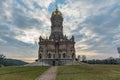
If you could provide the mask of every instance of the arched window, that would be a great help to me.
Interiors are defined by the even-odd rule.
[[[39,48],[40,52],[43,52],[43,48],[40,46]]]
[[[63,52],[63,58],[67,57],[66,56],[65,52],[64,54]]]
[[[74,52],[73,54],[72,52],[72,58],[76,57],[75,56]]]
[[[51,58],[51,54],[49,52],[48,57],[49,58]]]
[[[59,58],[61,58],[61,54],[59,54]]]
[[[41,53],[40,55],[39,53],[39,59],[43,58],[42,57]]]
[[[55,58],[55,54],[53,54],[53,58]]]

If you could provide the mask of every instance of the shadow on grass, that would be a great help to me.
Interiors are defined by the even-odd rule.
[[[17,73],[28,72],[35,71],[33,70],[26,70],[22,71],[13,71],[4,73],[0,73],[0,75],[12,74]]]

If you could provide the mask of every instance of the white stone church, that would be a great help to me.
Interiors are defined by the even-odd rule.
[[[51,19],[51,33],[49,37],[50,38],[47,38],[45,39],[40,36],[39,39],[39,48],[38,55],[38,59],[37,61],[43,62],[50,65],[63,65],[67,63],[68,62],[72,61],[76,58],[75,49],[75,45],[74,36],[71,36],[71,37],[69,40],[66,35],[63,34],[63,18],[62,14],[58,9],[56,6],[56,10],[53,12],[52,13],[50,21]]]

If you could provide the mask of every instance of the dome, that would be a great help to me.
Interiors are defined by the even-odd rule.
[[[57,6],[56,5],[56,9],[53,13],[52,11],[52,16],[62,16],[62,13],[59,11]]]

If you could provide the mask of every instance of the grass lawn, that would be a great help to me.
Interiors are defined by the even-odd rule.
[[[120,65],[82,65],[78,66],[60,66],[58,67],[58,71],[57,75],[56,80],[120,80]]]
[[[1,65],[0,63],[0,68],[3,67],[2,63]]]
[[[21,66],[17,67],[6,67],[0,68],[0,80],[36,80],[34,79],[43,73],[43,72],[49,68],[50,67],[37,67],[39,66],[34,67],[30,66],[32,67],[28,66],[30,67],[26,66]]]

